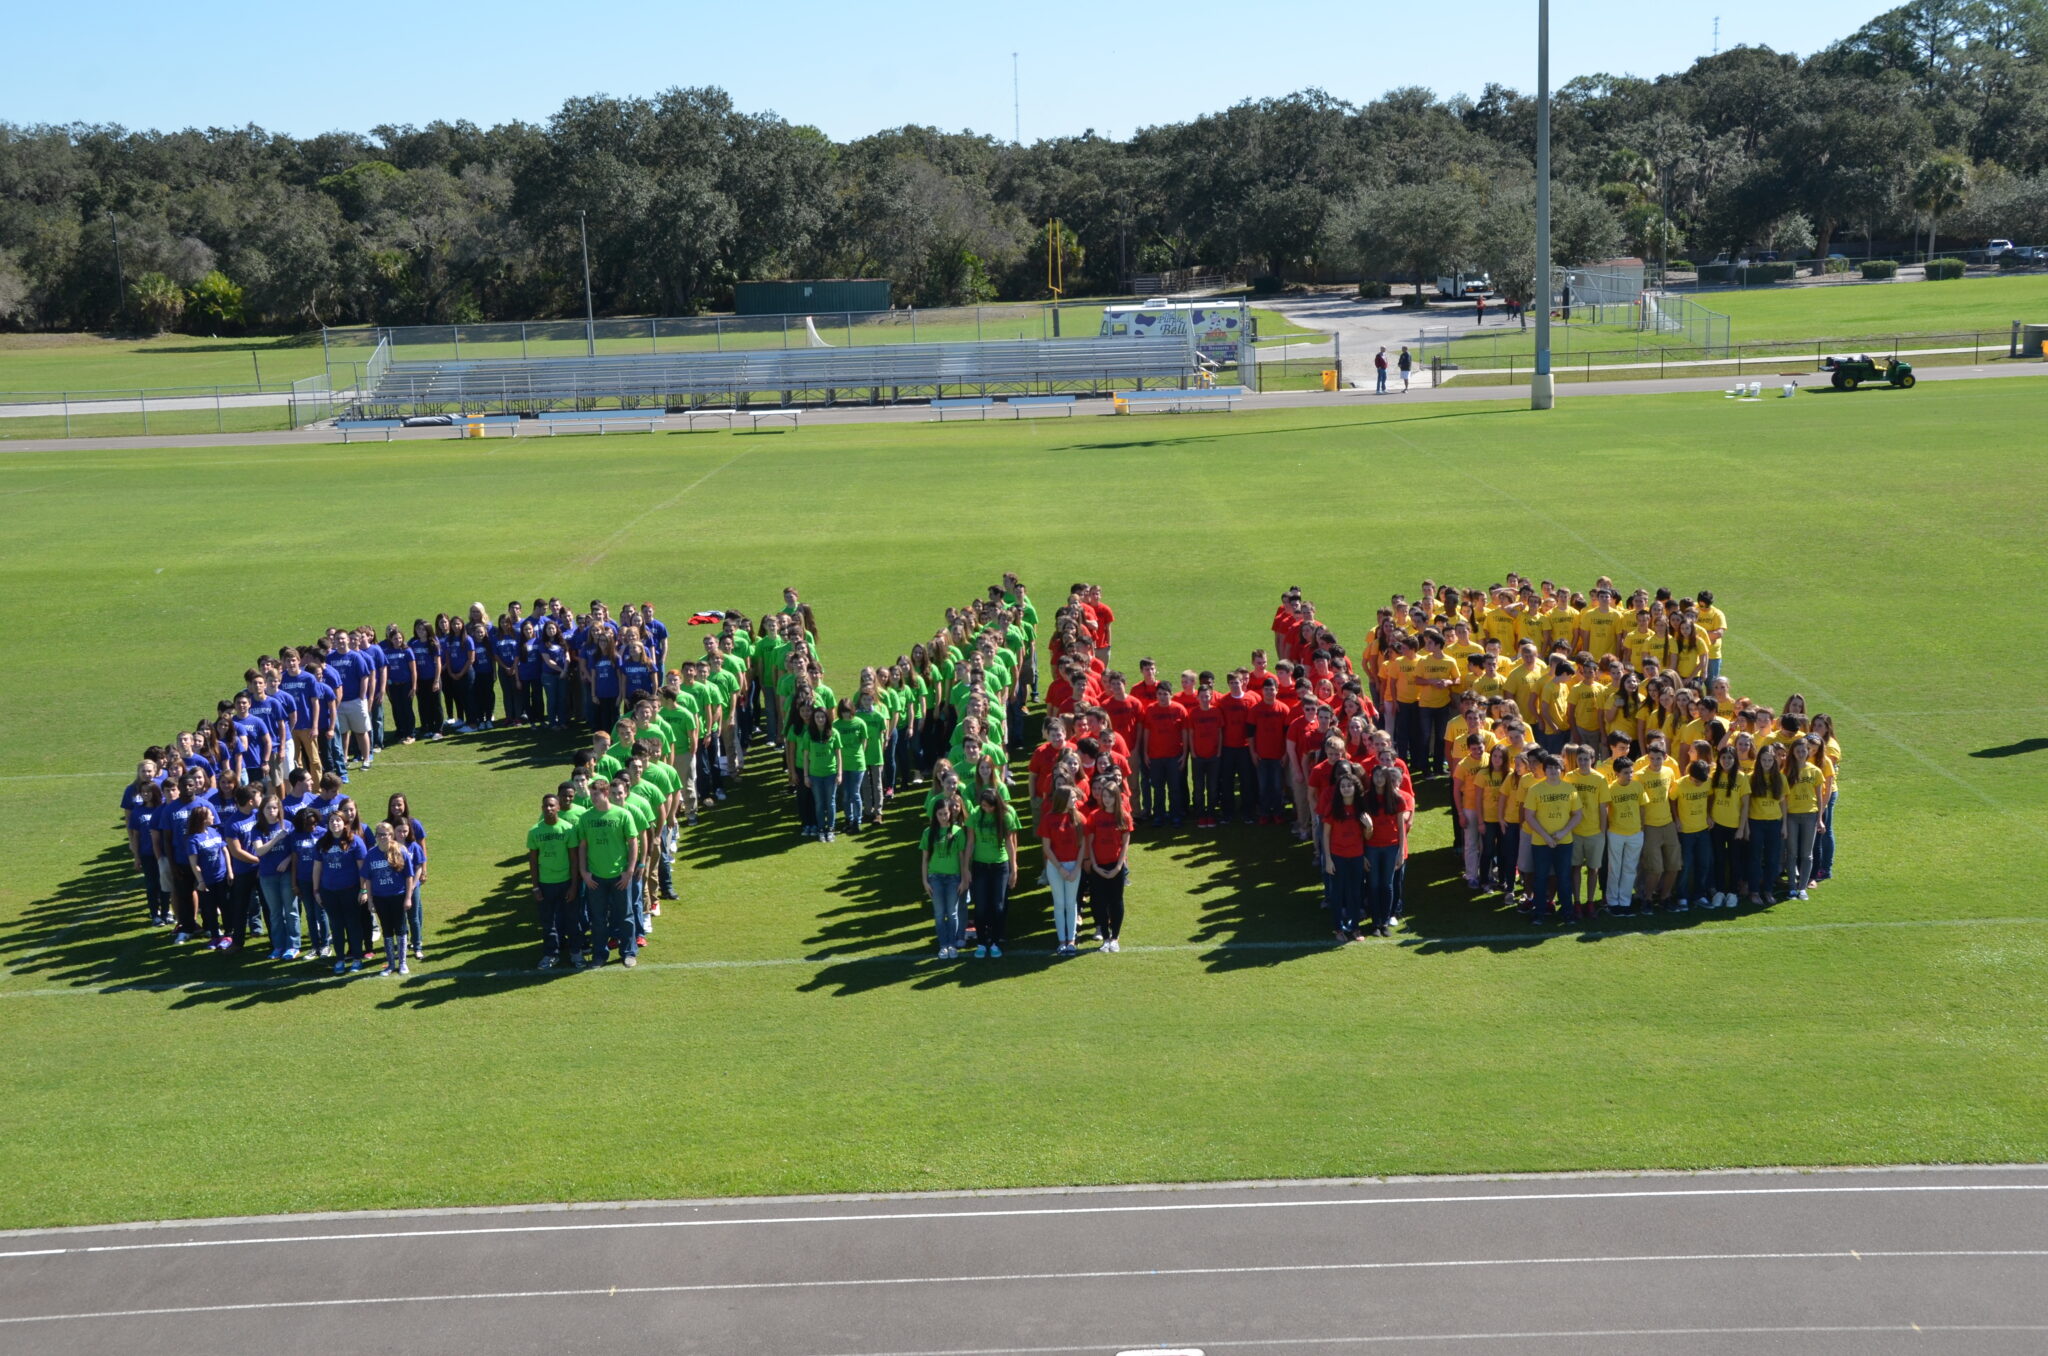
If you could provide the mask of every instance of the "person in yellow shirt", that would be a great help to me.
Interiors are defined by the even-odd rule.
[[[1508,819],[1510,797],[1515,776],[1515,754],[1506,743],[1497,743],[1487,751],[1484,765],[1475,779],[1481,795],[1481,824],[1483,835],[1481,854],[1481,886],[1497,889],[1506,897],[1512,897],[1516,868],[1516,844],[1519,837],[1519,825]]]
[[[1597,589],[1594,595],[1594,606],[1578,615],[1576,649],[1589,652],[1596,661],[1621,650],[1621,638],[1628,624],[1623,614],[1613,606],[1615,595],[1611,589]]]
[[[1571,740],[1593,745],[1601,739],[1602,715],[1611,686],[1603,681],[1593,662],[1585,658],[1582,651],[1570,699]]]
[[[1707,644],[1700,634],[1694,617],[1690,614],[1681,614],[1670,627],[1666,642],[1666,655],[1669,663],[1681,679],[1688,680],[1702,676],[1709,661]]]
[[[1712,767],[1705,758],[1693,758],[1684,776],[1675,780],[1669,800],[1677,826],[1682,868],[1675,910],[1686,913],[1696,900],[1702,908],[1711,907],[1709,901],[1713,894],[1713,861],[1710,776]]]
[[[1564,755],[1573,769],[1563,777],[1579,794],[1582,817],[1574,835],[1571,868],[1575,885],[1581,871],[1585,878],[1584,893],[1578,897],[1590,907],[1598,895],[1605,904],[1604,873],[1606,842],[1601,816],[1601,807],[1609,780],[1597,767],[1597,749],[1589,744],[1574,743],[1565,746]]]
[[[1677,771],[1670,763],[1665,743],[1660,737],[1650,740],[1645,758],[1635,770],[1635,780],[1648,794],[1643,810],[1643,839],[1640,868],[1642,905],[1647,913],[1669,906],[1682,864],[1679,840],[1671,799]]]
[[[1457,691],[1469,690],[1473,679],[1477,672],[1476,657],[1484,653],[1485,647],[1473,640],[1470,626],[1462,620],[1452,622],[1444,652],[1457,664],[1458,672]]]
[[[1541,687],[1549,676],[1549,668],[1539,661],[1536,643],[1525,641],[1518,646],[1516,659],[1505,675],[1508,693],[1516,702],[1525,720],[1533,722],[1537,720]]]
[[[1814,847],[1827,779],[1824,771],[1813,759],[1814,741],[1802,735],[1781,748],[1787,753],[1785,810],[1786,850],[1791,898],[1805,900],[1814,869]]]
[[[1701,590],[1696,594],[1697,610],[1695,615],[1697,627],[1706,646],[1705,671],[1710,687],[1721,675],[1722,644],[1728,627],[1728,620],[1724,612],[1715,606],[1713,591]]]
[[[1606,887],[1607,907],[1616,914],[1626,916],[1632,912],[1633,893],[1643,845],[1644,811],[1650,796],[1647,788],[1634,778],[1633,766],[1627,758],[1615,758],[1611,765],[1614,777],[1602,795],[1602,824],[1606,837],[1607,876]]]
[[[1748,822],[1749,772],[1741,766],[1739,753],[1732,740],[1719,747],[1709,783],[1711,830],[1714,851],[1716,891],[1708,907],[1732,908],[1746,896]]]
[[[1468,690],[1483,701],[1490,698],[1509,695],[1507,680],[1499,673],[1499,656],[1490,649],[1479,654],[1473,662],[1473,671],[1468,681]]]
[[[1574,652],[1581,647],[1577,644],[1579,620],[1586,602],[1582,594],[1568,594],[1558,591],[1544,615],[1545,645],[1561,643]]]
[[[1485,841],[1484,795],[1480,780],[1487,765],[1486,741],[1481,733],[1469,733],[1464,740],[1464,753],[1453,766],[1453,804],[1461,829],[1461,841],[1465,884],[1477,892],[1483,885],[1481,852]]]
[[[1416,683],[1416,669],[1420,646],[1413,637],[1403,636],[1398,639],[1393,661],[1395,698],[1395,722],[1392,729],[1397,749],[1410,766],[1412,776],[1421,776],[1423,757],[1423,724],[1419,712],[1419,690]]]
[[[1831,716],[1824,712],[1815,714],[1812,720],[1810,737],[1819,742],[1822,752],[1815,760],[1827,774],[1827,788],[1816,839],[1814,884],[1826,881],[1831,876],[1835,850],[1834,819],[1839,796],[1840,767],[1842,755],[1841,747],[1836,738]]]
[[[1658,642],[1658,633],[1652,624],[1651,615],[1649,609],[1640,609],[1634,613],[1634,627],[1622,637],[1622,656],[1625,661],[1639,669],[1645,658],[1656,657],[1661,659],[1663,655],[1662,647]]]
[[[1567,909],[1577,912],[1570,867],[1572,835],[1583,815],[1577,790],[1562,779],[1562,762],[1555,754],[1541,754],[1542,777],[1524,792],[1524,831],[1531,841],[1532,914],[1538,923],[1562,920]]]
[[[1748,880],[1750,902],[1776,903],[1777,883],[1783,862],[1784,830],[1788,790],[1781,748],[1774,744],[1758,749],[1754,769],[1750,774],[1748,807],[1749,853]]]
[[[1624,733],[1638,748],[1643,743],[1647,728],[1645,719],[1653,713],[1655,706],[1643,700],[1640,681],[1634,672],[1623,671],[1610,689],[1600,716],[1602,730],[1607,734]]]
[[[1459,679],[1459,664],[1446,653],[1444,635],[1433,627],[1422,634],[1424,653],[1416,659],[1413,671],[1420,719],[1422,723],[1422,752],[1427,766],[1412,768],[1417,775],[1439,776],[1446,772],[1443,745],[1453,691]]]

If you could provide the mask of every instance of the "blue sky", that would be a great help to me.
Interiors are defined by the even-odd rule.
[[[917,0],[871,5],[785,0],[763,6],[644,0],[499,0],[495,3],[259,5],[200,0],[95,0],[90,5],[16,5],[6,25],[15,60],[0,91],[0,119],[20,123],[87,121],[162,128],[253,124],[294,134],[446,119],[543,121],[569,95],[649,94],[674,85],[721,85],[747,110],[771,110],[842,139],[912,122],[1009,135],[1012,130],[1011,51],[1019,52],[1024,139],[1084,131],[1125,136],[1141,125],[1177,121],[1242,100],[1315,86],[1360,104],[1400,84],[1476,94],[1489,80],[1533,89],[1535,0],[1462,0],[1456,4],[1267,5],[1237,0],[1128,0],[1116,6],[997,6]],[[1601,71],[1649,76],[1681,69],[1710,50],[1717,9],[1722,48],[1748,42],[1806,54],[1847,33],[1889,5],[1883,0],[1726,0],[1697,7],[1597,0],[1554,0],[1553,79]]]

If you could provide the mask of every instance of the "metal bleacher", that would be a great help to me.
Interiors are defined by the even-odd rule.
[[[1190,346],[1180,336],[1156,339],[1104,338],[1004,341],[555,358],[415,362],[393,361],[358,402],[358,413],[373,416],[398,411],[487,410],[537,412],[602,404],[687,407],[711,400],[744,403],[759,395],[776,404],[937,398],[952,394],[1095,392],[1186,384],[1196,373]]]

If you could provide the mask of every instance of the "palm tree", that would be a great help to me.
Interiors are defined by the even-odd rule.
[[[1915,208],[1927,216],[1929,228],[1928,256],[1933,256],[1938,218],[1960,206],[1968,191],[1970,183],[1970,166],[1968,161],[1955,153],[1943,152],[1930,157],[1922,163],[1914,173],[1911,184],[1911,202]]]

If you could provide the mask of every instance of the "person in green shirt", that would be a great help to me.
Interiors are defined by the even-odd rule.
[[[613,804],[611,782],[605,778],[590,782],[591,807],[576,825],[576,843],[582,850],[581,875],[588,904],[590,955],[585,958],[603,965],[612,946],[619,948],[622,964],[629,968],[637,965],[637,935],[632,925],[628,889],[637,868],[640,826],[634,814]]]
[[[796,758],[803,782],[810,792],[813,808],[813,821],[806,833],[831,842],[836,822],[837,792],[844,769],[842,740],[831,709],[821,702],[811,708],[805,725],[795,741]]]
[[[838,803],[845,816],[847,832],[858,833],[863,821],[864,795],[868,758],[867,726],[856,714],[853,698],[839,701],[834,727],[840,741],[842,757]]]
[[[920,840],[921,876],[933,908],[940,959],[955,959],[961,939],[961,889],[966,848],[966,830],[960,822],[960,804],[952,796],[941,797],[933,804]]]
[[[884,775],[888,761],[889,717],[878,703],[878,692],[874,684],[873,671],[869,670],[855,708],[854,719],[863,729],[864,755],[866,766],[863,782],[863,803],[866,809],[865,822],[876,825],[883,823],[884,801]]]
[[[670,764],[680,781],[680,808],[688,824],[695,825],[697,813],[696,765],[699,736],[699,725],[694,712],[682,702],[680,690],[674,686],[664,688],[662,699],[664,708],[659,718],[670,734]]]
[[[966,817],[967,845],[971,868],[971,894],[977,930],[976,957],[1000,957],[1006,919],[1008,893],[1016,885],[1016,843],[1019,821],[1015,811],[996,787],[982,786],[977,792],[977,801]]]
[[[673,881],[673,862],[678,839],[677,818],[680,802],[680,777],[651,740],[641,740],[635,747],[636,791],[643,787],[656,797],[661,808],[660,822],[654,841],[658,895],[647,911],[652,916],[660,916],[662,900],[677,899]]]
[[[526,833],[528,871],[538,906],[544,946],[539,968],[553,968],[565,959],[574,964],[580,955],[582,938],[576,891],[579,851],[574,824],[563,820],[559,794],[549,794],[542,797],[540,820]]]

